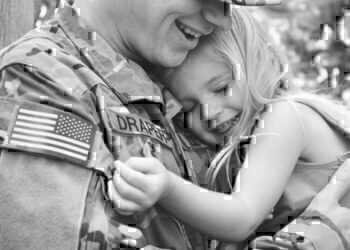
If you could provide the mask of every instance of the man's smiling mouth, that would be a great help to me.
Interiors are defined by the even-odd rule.
[[[179,30],[183,33],[185,37],[189,40],[199,39],[202,35],[200,32],[194,30],[188,26],[184,24],[177,21],[178,22],[175,22]]]

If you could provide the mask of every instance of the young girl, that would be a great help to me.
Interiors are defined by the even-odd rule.
[[[250,143],[233,189],[230,195],[208,190],[186,182],[170,172],[155,158],[131,158],[126,162],[117,164],[120,169],[116,187],[120,211],[131,212],[146,208],[158,201],[161,206],[173,213],[176,217],[202,232],[223,241],[238,242],[247,238],[260,226],[259,230],[272,233],[278,231],[291,220],[299,215],[305,209],[312,199],[328,182],[333,173],[345,159],[350,156],[350,142],[347,128],[350,126],[350,112],[346,107],[326,97],[304,92],[294,87],[287,77],[288,64],[262,28],[242,9],[233,9],[232,18],[232,29],[228,32],[219,31],[205,40],[195,50],[191,52],[184,63],[177,68],[168,70],[161,76],[166,85],[183,105],[187,125],[194,134],[205,142],[214,145],[226,143],[213,161],[208,172],[210,187],[214,191],[218,174],[221,169],[229,176],[230,169],[229,161],[242,139]],[[344,195],[343,204],[350,208],[350,196]],[[272,220],[262,223],[271,210],[274,210]],[[151,154],[145,148],[145,155]]]

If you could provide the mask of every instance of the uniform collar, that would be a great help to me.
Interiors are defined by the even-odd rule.
[[[181,103],[177,100],[167,88],[161,85],[162,90],[164,99],[166,104],[165,108],[166,110],[166,117],[170,119],[171,119],[181,112],[183,107]]]
[[[74,8],[68,4],[64,4],[59,10],[56,16],[58,22],[62,29],[69,39],[74,45],[81,57],[90,62],[90,67],[109,82],[125,99],[128,103],[146,101],[160,104],[164,107],[164,102],[161,91],[157,85],[152,81],[144,70],[136,63],[124,57],[118,53],[96,32],[90,29],[85,21],[79,17],[79,10]]]

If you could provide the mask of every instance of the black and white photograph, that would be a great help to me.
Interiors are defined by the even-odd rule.
[[[350,250],[350,0],[0,0],[0,250],[109,250],[130,249],[153,250]]]

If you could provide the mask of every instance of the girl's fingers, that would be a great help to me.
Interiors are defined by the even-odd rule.
[[[271,213],[269,213],[264,220],[264,221],[268,221],[273,219],[273,214]]]
[[[130,215],[136,212],[141,211],[141,207],[136,202],[123,198],[118,192],[115,188],[112,182],[113,181],[109,181],[107,185],[108,185],[108,194],[109,198],[112,202],[113,206],[113,208],[121,214],[124,215]]]
[[[117,184],[118,186],[118,178],[122,179],[128,184],[141,191],[143,191],[147,188],[149,184],[147,180],[147,176],[143,173],[139,171],[134,169],[128,164],[126,164],[120,161],[116,161],[115,160],[114,165],[116,168],[115,175],[114,173],[115,178],[113,178],[116,186]],[[137,163],[141,165],[142,162]]]
[[[109,182],[113,185],[113,189],[109,189],[109,192],[116,191],[120,197],[121,197],[130,201],[137,202],[137,203],[142,201],[143,197],[143,192],[132,184],[129,184],[122,176],[117,173],[115,173],[113,177],[112,181]]]
[[[152,157],[130,157],[129,159],[124,162],[124,163],[134,170],[137,171],[141,172],[145,174],[158,174],[161,168],[165,168],[161,162],[156,158]]]
[[[153,157],[151,151],[150,145],[147,143],[145,143],[143,147],[143,155],[146,157],[152,158]]]

